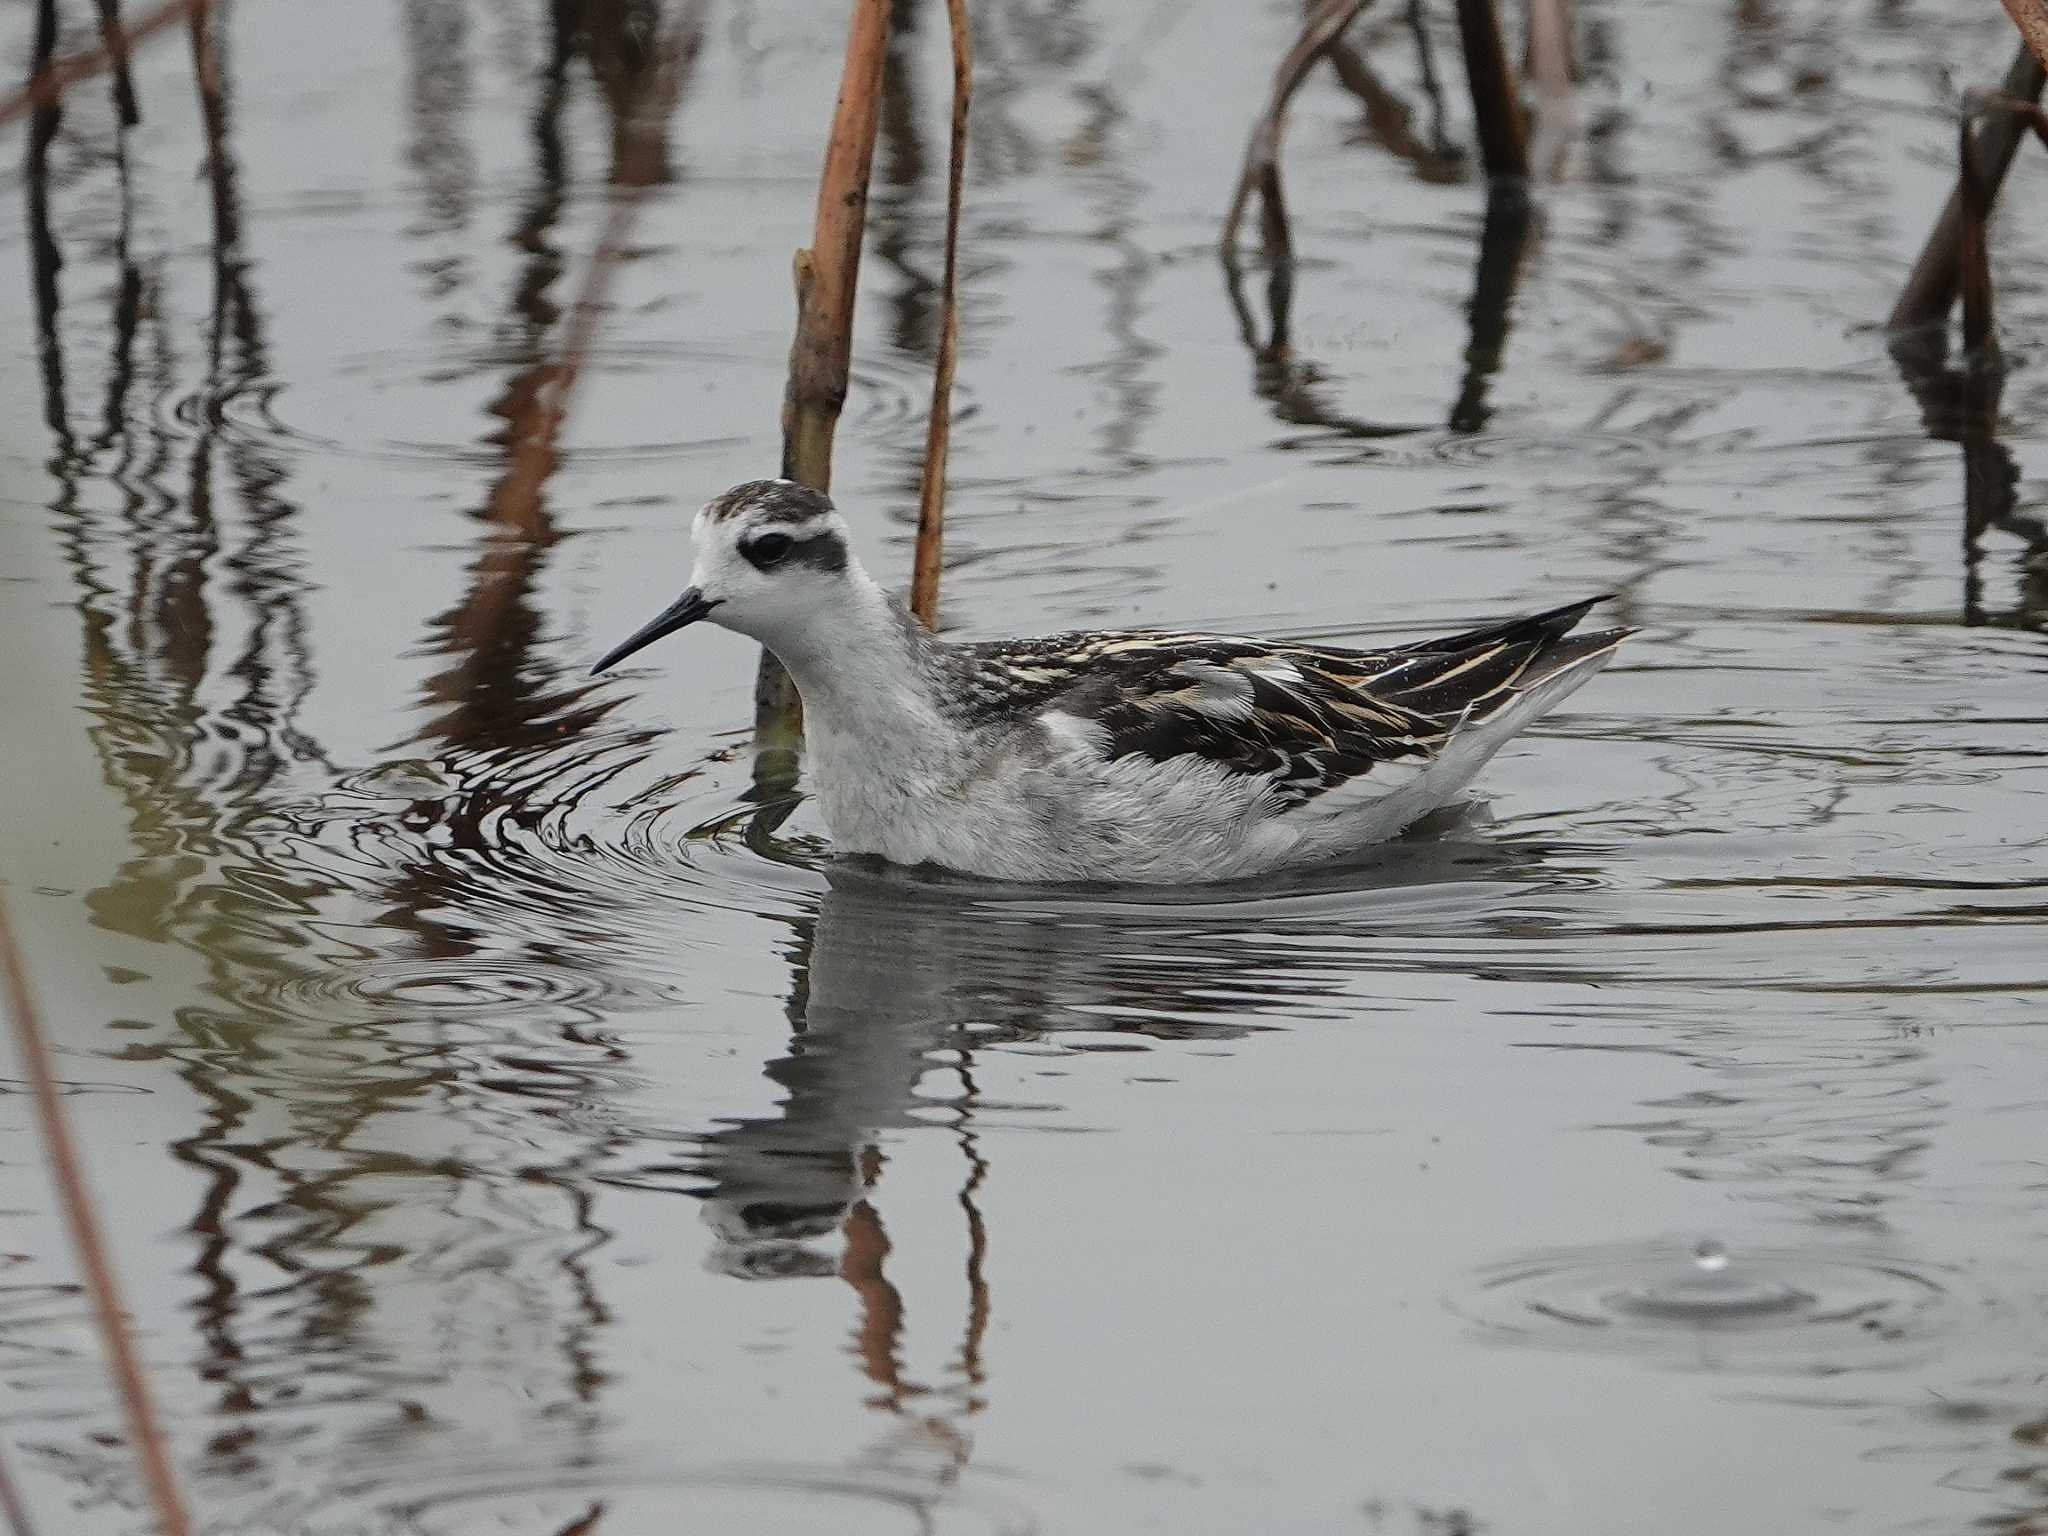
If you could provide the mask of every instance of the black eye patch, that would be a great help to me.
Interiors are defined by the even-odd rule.
[[[767,532],[750,539],[741,546],[741,554],[758,569],[767,570],[781,563],[789,554],[795,542],[789,535],[778,532]]]
[[[824,571],[842,571],[846,566],[848,557],[845,543],[836,532],[828,529],[801,536],[770,530],[755,535],[740,543],[740,553],[757,569],[766,571],[782,565],[805,565]]]

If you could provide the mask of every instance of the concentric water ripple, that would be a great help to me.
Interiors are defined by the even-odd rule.
[[[618,1536],[665,1536],[681,1527],[726,1531],[771,1530],[791,1536],[896,1536],[1031,1536],[1042,1527],[1029,1510],[1013,1500],[975,1487],[939,1487],[862,1470],[763,1465],[707,1469],[619,1484],[574,1472],[520,1489],[518,1479],[402,1500],[388,1506],[403,1536],[453,1536],[487,1527],[517,1529],[516,1520],[544,1493],[550,1507],[562,1505],[567,1494],[603,1503],[603,1529]]]
[[[599,977],[558,969],[539,969],[529,962],[513,963],[484,959],[447,960],[380,960],[340,974],[296,978],[280,983],[274,995],[284,1004],[333,1015],[336,1004],[359,1003],[376,1013],[394,1007],[439,1015],[586,1002],[608,997],[616,1000],[615,990]]]
[[[1475,1290],[1452,1301],[1453,1308],[1500,1342],[1632,1354],[1670,1366],[1815,1375],[1899,1367],[1921,1358],[1964,1319],[1972,1303],[1953,1273],[1888,1255],[1821,1249],[1729,1249],[1711,1240],[1694,1245],[1666,1242],[1541,1252],[1487,1269]]]
[[[1017,1488],[990,1474],[970,1469],[963,1478],[947,1467],[953,1443],[936,1435],[870,1462],[844,1466],[786,1460],[678,1465],[669,1449],[592,1460],[544,1453],[511,1463],[497,1449],[421,1462],[402,1457],[365,1466],[344,1495],[321,1500],[321,1518],[345,1511],[351,1527],[381,1536],[463,1536],[480,1530],[601,1531],[607,1536],[666,1536],[677,1530],[878,1536],[925,1532],[941,1536],[1034,1536],[1044,1524]],[[279,1530],[311,1515],[296,1492],[244,1514]],[[603,1510],[600,1524],[578,1527],[576,1520],[595,1507]]]

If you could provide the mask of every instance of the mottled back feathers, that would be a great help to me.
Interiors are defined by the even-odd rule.
[[[1161,762],[1192,756],[1233,772],[1267,777],[1283,808],[1298,806],[1381,765],[1405,760],[1426,765],[1461,727],[1482,722],[1535,684],[1610,650],[1629,632],[1617,629],[1568,639],[1595,599],[1456,635],[1376,652],[1183,633],[1093,632],[945,647],[950,673],[949,707],[963,725],[987,727],[1033,719],[1109,761],[1134,756]]]

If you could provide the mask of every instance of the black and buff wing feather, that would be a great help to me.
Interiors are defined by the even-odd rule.
[[[1386,764],[1427,765],[1459,728],[1485,720],[1533,685],[1613,647],[1626,630],[1574,637],[1568,634],[1597,599],[1384,651],[1361,651],[1193,634],[1101,631],[958,647],[963,667],[953,696],[968,721],[985,724],[1027,717],[1064,717],[1094,735],[1106,760],[1137,756],[1161,763],[1190,755],[1236,772],[1267,777],[1285,805],[1296,806]]]

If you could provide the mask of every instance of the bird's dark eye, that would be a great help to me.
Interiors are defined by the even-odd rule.
[[[788,534],[769,532],[761,535],[750,541],[744,548],[743,552],[748,560],[758,568],[765,570],[777,564],[786,557],[794,542]]]

